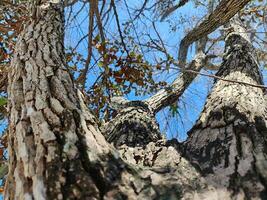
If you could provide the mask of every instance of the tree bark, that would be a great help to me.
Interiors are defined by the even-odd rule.
[[[267,116],[266,91],[260,88],[225,81],[221,80],[217,80],[210,95],[209,96],[203,111],[198,121],[189,133],[189,137],[185,144],[185,154],[190,161],[196,165],[211,183],[218,187],[224,187],[232,190],[232,199],[267,199],[267,193]],[[257,60],[255,51],[248,37],[246,29],[242,24],[237,17],[231,20],[230,26],[227,29],[226,45],[224,61],[216,75],[226,79],[237,81],[241,81],[254,84],[262,85],[263,83]]]
[[[94,118],[84,103],[82,94],[75,88],[70,75],[67,71],[63,45],[64,32],[63,27],[63,3],[58,0],[34,1],[32,18],[21,33],[16,44],[16,51],[13,58],[9,75],[8,93],[9,105],[9,137],[8,141],[9,159],[9,173],[6,181],[5,200],[39,199],[102,199],[106,200],[119,199],[232,199],[226,187],[239,194],[243,192],[246,197],[264,197],[266,181],[266,109],[265,94],[261,89],[232,83],[217,82],[204,110],[199,123],[192,131],[190,138],[186,144],[186,154],[201,170],[207,176],[208,183],[202,176],[186,159],[182,157],[180,151],[183,147],[176,141],[165,141],[159,136],[156,124],[149,127],[146,123],[157,123],[151,120],[153,115],[145,102],[131,103],[123,111],[129,118],[118,115],[118,119],[130,119],[135,116],[142,119],[149,113],[149,120],[143,120],[144,127],[155,136],[152,140],[138,136],[131,141],[132,146],[118,145],[118,152],[105,139],[99,130]],[[226,59],[219,72],[222,77],[240,79],[258,84],[262,82],[253,53],[253,48],[245,36],[233,32],[228,36],[227,43],[229,49]],[[224,91],[229,89],[234,97]],[[143,139],[146,145],[137,146],[141,143]],[[137,128],[135,123],[134,132],[142,129]],[[218,184],[222,188],[215,188]],[[262,110],[256,106],[261,105]],[[128,127],[121,123],[122,127]]]
[[[102,130],[108,142],[113,143],[116,147],[120,146],[124,144],[131,147],[144,146],[151,142],[156,142],[162,138],[159,128],[157,121],[156,123],[155,113],[151,111],[149,105],[144,102],[140,101],[130,101],[125,104],[123,109],[119,110],[117,116],[111,120],[106,124]]]
[[[117,146],[125,144],[129,146],[144,146],[150,142],[154,142],[161,139],[157,124],[155,118],[155,114],[164,108],[171,105],[177,101],[192,82],[198,74],[189,72],[191,71],[198,72],[207,64],[208,56],[204,53],[208,39],[207,35],[215,28],[223,24],[247,4],[248,0],[238,1],[234,0],[229,2],[223,0],[214,11],[210,10],[207,18],[195,28],[186,35],[182,40],[179,51],[185,57],[179,58],[179,62],[185,62],[188,46],[198,39],[196,46],[197,52],[195,58],[186,66],[185,71],[182,67],[181,73],[174,81],[171,85],[161,90],[151,97],[134,105],[123,105],[126,109],[118,110],[119,114],[115,118],[105,125],[103,129],[107,140]],[[215,19],[217,15],[223,15],[222,20]],[[131,103],[137,103],[136,101]],[[227,8],[231,7],[231,9]]]
[[[189,47],[192,43],[200,38],[204,37],[210,33],[211,33],[219,27],[225,24],[237,13],[251,0],[222,0],[213,12],[209,14],[207,18],[200,23],[199,26],[196,27],[192,30],[184,37],[180,43],[179,48],[179,52],[178,59],[181,66],[182,67],[184,67],[186,61],[188,49]]]
[[[189,86],[197,76],[197,74],[195,74],[188,72],[181,72],[181,73],[174,81],[170,86],[166,88],[161,90],[146,100],[145,101],[149,106],[153,113],[155,113],[155,114],[164,108],[178,101],[178,99],[182,96],[184,92]],[[197,72],[199,72],[205,65],[207,60],[207,56],[202,51],[198,53],[197,54],[193,60],[186,68],[188,70],[193,70]]]
[[[212,191],[191,164],[181,157],[179,151],[166,142],[151,143],[141,148],[121,147],[120,152],[122,156],[108,143],[98,129],[94,118],[84,103],[82,95],[74,86],[71,77],[66,69],[66,64],[63,45],[63,4],[59,1],[45,0],[47,1],[36,1],[32,8],[33,12],[32,18],[21,33],[16,44],[16,50],[12,62],[12,70],[9,74],[8,96],[9,102],[9,137],[8,142],[9,170],[5,190],[5,200],[11,200],[36,199],[40,200],[47,199],[137,199],[193,199],[195,195],[205,197],[206,193]],[[164,162],[168,156],[168,162]]]
[[[87,175],[88,168],[86,164],[89,154],[97,155],[105,151],[98,142],[105,139],[98,132],[97,128],[93,126],[95,122],[91,115],[83,112],[75,89],[70,76],[66,70],[65,58],[63,44],[64,35],[63,24],[63,6],[59,3],[54,3],[47,1],[35,5],[35,14],[30,22],[26,26],[23,32],[21,33],[16,46],[16,51],[11,65],[12,70],[9,76],[9,84],[8,88],[10,116],[9,121],[9,173],[6,184],[6,192],[5,199],[70,199],[86,197],[98,198],[100,194],[92,177]],[[82,153],[81,151],[90,140],[95,149],[95,153]],[[92,124],[87,127],[86,124]],[[89,130],[91,135],[88,134]]]
[[[181,41],[179,48],[178,65],[181,69],[181,73],[170,86],[165,89],[161,90],[157,93],[151,97],[146,100],[152,112],[156,113],[162,109],[178,101],[179,97],[181,97],[184,92],[192,82],[198,74],[194,73],[187,72],[183,69],[189,70],[193,70],[199,72],[206,64],[207,66],[208,56],[204,54],[207,41],[207,35],[211,33],[219,27],[226,23],[247,4],[251,0],[222,0],[219,4],[214,11],[210,7],[209,13],[205,19],[188,33],[186,35]],[[186,61],[188,49],[191,44],[196,41],[199,41],[198,45],[197,53],[195,57],[192,62],[186,65]],[[185,3],[187,1],[181,1]]]

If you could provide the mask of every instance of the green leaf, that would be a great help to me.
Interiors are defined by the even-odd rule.
[[[99,67],[103,67],[104,65],[105,64],[101,61],[99,61],[98,64]]]
[[[7,104],[7,98],[5,97],[0,97],[0,106],[3,106]]]
[[[170,110],[173,117],[174,117],[179,113],[178,110],[178,105],[177,104],[173,104],[171,105],[170,106]]]

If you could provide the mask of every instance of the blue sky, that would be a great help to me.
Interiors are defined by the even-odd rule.
[[[186,139],[186,133],[194,124],[203,108],[207,95],[213,83],[213,79],[205,77],[198,76],[185,92],[178,103],[179,113],[175,117],[171,117],[169,111],[168,113],[169,108],[167,108],[157,114],[157,118],[162,132],[167,135],[168,138],[176,137],[181,141]],[[192,29],[197,21],[190,20],[191,24],[186,22],[186,26],[178,26],[177,31],[173,32],[170,31],[170,24],[179,23],[179,20],[188,18],[194,16],[200,18],[205,14],[206,10],[202,7],[196,9],[191,1],[190,2],[172,14],[165,22],[156,21],[156,26],[161,36],[171,47],[167,47],[169,52],[176,58],[179,50],[177,46],[184,35],[185,29]],[[73,45],[75,46],[81,37],[85,34],[88,29],[88,4],[77,17],[73,19],[67,27],[65,38],[66,46]],[[120,22],[123,23],[129,19],[129,14],[124,5],[124,1],[121,1],[117,6]],[[171,71],[155,76],[155,79],[160,80],[166,80],[170,83],[174,80],[177,75],[177,71],[169,70]],[[126,0],[131,12],[133,7],[138,8],[142,6],[143,1]],[[78,51],[86,57],[87,53],[87,40],[85,40],[78,46]],[[130,100],[142,100],[148,97],[148,95],[144,96],[135,96],[133,92],[126,96]],[[95,80],[99,72],[97,70],[89,74],[88,84],[92,84]],[[188,54],[188,61],[194,56],[194,48],[190,48]],[[73,13],[75,13],[81,9],[81,4],[78,4],[73,7]],[[151,28],[151,26],[145,27],[139,24],[138,34],[142,34],[142,28],[147,29]],[[1,121],[0,131],[3,131],[7,124],[7,121]],[[106,28],[112,31],[116,25],[112,21]],[[263,70],[265,84],[267,81],[267,75],[266,70]],[[154,32],[149,30],[145,30],[151,33],[152,36],[156,36]],[[149,16],[151,14],[154,18],[155,13],[145,13]],[[149,20],[144,20],[144,22],[149,22]],[[68,9],[66,13],[68,17]],[[147,58],[149,61],[149,54]],[[166,21],[170,21],[170,23],[166,22]],[[162,56],[158,54],[157,56]]]
[[[208,93],[212,87],[213,79],[201,76],[198,76],[186,91],[178,103],[179,113],[174,117],[168,117],[168,107],[156,115],[162,132],[166,134],[168,139],[175,137],[181,141],[185,140],[187,136],[186,134],[188,130],[190,130],[193,125],[198,118],[202,110]],[[78,41],[86,32],[88,28],[88,21],[87,17],[88,13],[88,7],[86,7],[75,19],[74,18],[67,28],[65,40],[66,45],[75,45]],[[171,54],[175,57],[178,53],[177,45],[184,35],[185,28],[192,29],[197,21],[192,21],[192,24],[188,23],[186,27],[179,27],[176,32],[170,32],[170,25],[166,22],[157,22],[156,25],[160,34],[165,41],[168,41],[168,44],[175,46],[168,49]],[[191,2],[174,13],[168,20],[170,20],[170,24],[174,23],[178,23],[180,19],[195,15],[195,16],[200,17],[205,13],[205,8],[200,8],[196,9]],[[127,10],[123,6],[122,0],[120,5],[116,6],[119,10],[120,20],[122,23],[130,18]],[[167,82],[172,83],[178,72],[170,70],[169,73],[162,74],[154,78],[161,79],[167,79]],[[78,48],[78,51],[86,57],[87,53],[87,40],[84,40]],[[129,100],[143,100],[149,96],[135,96],[134,93],[131,93],[126,96]],[[130,7],[138,7],[140,8],[142,1],[138,1],[130,0],[132,1],[127,1]],[[91,72],[88,84],[93,83],[99,71]],[[1,121],[0,129],[1,133],[7,125],[7,121]],[[194,55],[194,50],[189,49],[188,56],[189,61]],[[267,83],[267,74],[266,70],[262,70],[265,84]],[[81,4],[77,4],[73,9],[74,13],[80,10]],[[114,23],[110,23],[107,29],[113,30],[115,25]],[[140,26],[138,33],[142,34],[142,26]],[[156,33],[151,32],[152,36]],[[152,16],[155,13],[151,13]],[[0,199],[2,199],[1,194]]]
[[[165,109],[157,114],[157,118],[162,132],[166,134],[167,138],[171,138],[175,137],[181,141],[185,140],[187,136],[186,134],[188,130],[190,130],[193,125],[198,118],[202,110],[208,93],[212,87],[213,79],[201,76],[198,76],[185,92],[178,103],[179,113],[174,117],[169,116],[168,108]],[[156,26],[163,40],[168,42],[167,48],[171,55],[175,58],[177,57],[179,48],[178,48],[180,40],[184,37],[185,31],[192,29],[199,20],[205,15],[206,11],[204,7],[199,7],[196,9],[192,2],[190,2],[175,12],[164,22],[157,21]],[[85,34],[88,29],[88,22],[87,17],[89,8],[87,6],[76,19],[74,19],[68,28],[66,34],[66,44],[71,45],[76,44],[79,39]],[[145,15],[149,17],[144,18],[142,23],[136,24],[137,29],[136,32],[141,39],[142,39],[144,33],[149,32],[153,38],[156,32],[150,31],[152,25],[148,25],[151,18],[155,17],[155,13],[147,13]],[[129,20],[129,13],[125,6],[125,0],[118,2],[117,8],[120,22],[123,23]],[[177,71],[173,70],[169,70],[171,71],[155,76],[155,80],[164,80],[170,83],[174,80],[177,75]],[[133,8],[141,8],[143,1],[136,1],[132,0],[127,2],[130,13]],[[86,57],[87,53],[87,40],[83,40],[85,41],[79,46],[78,51]],[[126,96],[129,100],[143,100],[149,96],[135,96],[133,91],[130,94]],[[94,82],[99,72],[97,70],[90,73],[87,84],[90,84]],[[110,33],[116,30],[114,20],[105,26],[106,30]],[[194,46],[192,45],[188,52],[188,61],[191,60],[194,55]],[[159,54],[151,54],[146,54],[146,59],[150,60],[154,56],[163,56]],[[177,28],[175,32],[171,32],[170,24],[172,25],[176,23]],[[179,25],[180,21],[186,20],[186,18],[190,20],[182,26]],[[80,9],[81,5],[77,4],[74,8],[74,13]],[[264,71],[264,79],[266,84],[266,71]]]
[[[179,103],[179,114],[175,117],[171,117],[166,121],[165,119],[168,114],[168,108],[156,115],[159,122],[161,130],[166,134],[168,138],[176,137],[181,140],[186,139],[186,132],[191,128],[201,111],[210,85],[210,81],[203,77],[198,77],[185,93]],[[86,18],[88,14],[88,7],[75,19],[72,22],[68,27],[66,34],[66,44],[71,45],[76,44],[79,40],[85,34],[88,29],[88,21]],[[177,45],[184,35],[184,27],[179,27],[178,32],[170,32],[170,23],[166,22],[156,22],[156,26],[160,34],[164,41],[168,41],[168,44],[173,45]],[[129,20],[129,14],[122,1],[121,4],[117,5],[118,13],[120,18],[120,22],[123,23]],[[178,14],[174,12],[175,18],[186,18],[186,16],[192,12],[193,6],[192,2],[188,4],[179,10]],[[169,72],[156,77],[154,78],[165,80],[170,83],[174,80],[177,75],[177,71],[170,70]],[[85,41],[79,46],[78,51],[86,57],[87,53],[87,40],[83,40]],[[130,94],[126,96],[129,100],[143,100],[149,96],[135,96],[133,91]],[[129,8],[135,7],[140,8],[142,1],[127,1]],[[145,27],[139,24],[138,34],[142,35],[142,27],[153,36],[156,34],[148,29],[152,27]],[[88,84],[93,83],[97,77],[98,71],[94,72],[89,75]],[[178,53],[178,47],[172,47],[167,50],[175,57]],[[204,10],[198,9],[194,9],[194,15],[200,16],[204,14]],[[105,28],[112,30],[115,25],[113,21]],[[189,61],[194,56],[194,52],[191,50],[188,54]],[[82,5],[77,5],[73,10],[74,13],[80,9]],[[148,60],[150,55],[145,55]],[[155,56],[161,56],[160,54]]]

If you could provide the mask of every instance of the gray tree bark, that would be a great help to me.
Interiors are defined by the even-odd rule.
[[[100,132],[92,115],[83,102],[82,94],[74,86],[71,77],[66,69],[66,64],[63,45],[63,6],[61,1],[48,0],[44,1],[36,1],[32,6],[33,16],[20,35],[18,39],[9,77],[8,93],[10,115],[9,120],[9,137],[8,141],[9,169],[5,190],[5,199],[11,200],[36,199],[40,200],[49,199],[155,199],[175,199],[179,198],[186,199],[191,199],[196,195],[204,196],[210,189],[197,171],[186,160],[182,158],[177,150],[164,141],[151,144],[142,149],[133,149],[126,147],[120,150],[122,156],[108,143]],[[165,162],[167,156],[171,157]]]
[[[206,65],[209,58],[205,53],[205,48],[207,41],[207,35],[226,23],[238,12],[251,0],[222,0],[219,4],[214,11],[210,7],[209,13],[205,19],[197,26],[190,31],[186,35],[181,41],[179,48],[178,65],[181,69],[181,73],[167,89],[160,90],[160,91],[151,97],[146,100],[153,113],[156,113],[162,109],[178,101],[178,100],[182,95],[195,78],[198,75],[185,71],[188,70],[193,70],[198,72]],[[198,41],[197,46],[198,46],[195,58],[186,66],[186,61],[188,49],[191,44],[196,41]],[[186,3],[186,1],[182,1],[179,3]]]
[[[12,63],[12,70],[9,76],[9,81],[8,92],[10,117],[9,118],[9,174],[6,183],[5,199],[62,199],[78,197],[99,197],[99,192],[91,177],[87,175],[88,168],[84,165],[88,160],[85,153],[80,153],[88,141],[93,140],[91,145],[95,146],[95,155],[102,152],[97,143],[98,140],[105,140],[101,136],[97,135],[97,128],[94,127],[94,121],[91,115],[84,113],[76,93],[70,76],[66,70],[65,65],[63,42],[64,35],[63,24],[63,8],[60,3],[40,2],[35,1],[36,5],[32,7],[35,11],[32,18],[25,27],[24,31],[21,33],[16,46],[16,51]],[[89,131],[96,136],[94,138],[88,134]]]
[[[116,104],[121,104],[122,109],[116,109],[119,113],[115,118],[106,124],[102,130],[107,140],[117,146],[125,144],[129,146],[143,146],[151,142],[155,142],[161,138],[155,118],[155,114],[164,108],[178,101],[184,92],[196,77],[198,72],[208,63],[209,56],[205,54],[205,50],[208,38],[206,36],[219,26],[224,24],[249,2],[249,0],[233,0],[229,1],[221,1],[214,11],[212,9],[212,1],[209,2],[210,5],[208,17],[192,30],[182,39],[179,50],[179,62],[178,66],[181,67],[181,74],[176,78],[172,84],[158,92],[149,98],[143,101],[130,102],[126,104],[127,100],[122,100],[122,102],[118,99],[114,100]],[[196,40],[196,56],[188,65],[184,65],[186,59],[188,48]],[[195,73],[191,73],[192,69]]]
[[[138,199],[232,199],[232,191],[240,193],[242,189],[247,192],[246,197],[260,197],[265,187],[265,156],[266,122],[265,95],[261,89],[227,83],[217,82],[213,92],[202,115],[201,122],[192,131],[190,138],[186,143],[185,154],[201,171],[196,169],[188,160],[181,156],[182,145],[175,141],[166,141],[160,137],[156,122],[151,111],[144,102],[130,102],[128,106],[122,110],[133,125],[133,133],[143,130],[144,135],[124,140],[129,142],[119,142],[116,149],[108,143],[100,131],[93,116],[84,103],[82,94],[75,88],[71,77],[66,69],[66,64],[63,45],[63,4],[58,0],[36,1],[33,7],[33,15],[18,39],[9,77],[8,91],[9,97],[9,172],[6,183],[5,194],[5,200],[39,199]],[[219,75],[258,83],[262,82],[253,55],[253,48],[249,42],[234,32],[228,36],[229,52],[225,62],[222,66]],[[217,107],[222,109],[221,104],[228,108],[226,125],[218,125],[217,115],[211,114]],[[113,134],[115,129],[124,131],[122,135],[127,134],[127,126],[118,120],[108,129]],[[208,161],[198,150],[203,148],[212,155]],[[228,180],[228,173],[234,169],[228,185],[213,179]],[[207,174],[206,165],[216,166],[216,171]],[[227,158],[228,163],[220,169],[216,163],[225,161],[219,158]],[[225,137],[223,145],[212,141]],[[225,87],[233,91],[234,96],[227,95]],[[215,122],[204,127],[204,119]],[[223,128],[225,134],[217,134],[218,127]],[[227,104],[227,99],[236,104],[234,108]],[[212,135],[210,130],[213,124],[217,124]],[[217,159],[214,155],[217,149],[221,153]],[[201,124],[205,131],[199,136]],[[126,119],[120,113],[116,119]],[[264,110],[256,109],[256,105],[261,105]],[[250,183],[254,184],[252,189],[247,187]],[[250,101],[244,97],[251,96]],[[218,97],[222,104],[217,103]],[[218,93],[221,87],[223,93]],[[247,144],[249,148],[242,147]],[[152,123],[151,127],[146,123]]]
[[[266,90],[242,84],[232,83],[221,80],[217,80],[210,95],[209,95],[204,109],[198,121],[189,133],[189,138],[185,143],[185,154],[190,161],[196,165],[205,176],[208,181],[218,187],[225,187],[232,190],[232,199],[267,199],[267,193],[266,189],[267,183],[267,116]],[[256,53],[248,37],[246,29],[236,16],[231,22],[227,29],[226,46],[224,60],[217,74],[219,76],[225,79],[261,85],[263,84],[260,70],[257,62]]]

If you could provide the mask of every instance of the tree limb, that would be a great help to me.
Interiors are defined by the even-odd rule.
[[[217,28],[225,23],[237,13],[241,9],[250,1],[248,0],[223,0],[211,14],[199,25],[188,33],[182,40],[180,45],[178,61],[182,69],[193,70],[199,72],[206,63],[207,62],[207,58],[203,52],[207,41],[205,37]],[[168,88],[161,90],[157,93],[151,97],[145,100],[149,105],[154,112],[155,113],[177,101],[180,96],[182,95],[185,90],[191,83],[197,75],[183,71]],[[186,60],[188,47],[194,42],[200,39],[202,38],[201,44],[199,44],[198,53],[193,61],[188,65],[184,67]]]
[[[208,77],[220,80],[227,82],[239,84],[245,85],[258,88],[265,89],[266,91],[267,87],[267,86],[258,84],[254,84],[242,81],[228,79],[222,78],[218,76],[211,74],[203,73],[196,71],[188,69],[187,69],[183,71],[192,73],[196,74],[200,74],[199,75]]]
[[[86,78],[91,60],[92,54],[92,45],[93,35],[94,19],[95,9],[98,9],[94,7],[94,3],[90,2],[89,18],[88,33],[88,55],[86,60],[85,67],[82,72],[80,76],[77,80],[79,83],[79,79],[81,83],[83,89],[85,88]]]
[[[186,72],[182,72],[168,88],[160,90],[160,91],[151,97],[144,101],[149,104],[150,109],[155,113],[177,101],[180,96],[182,95],[185,90],[191,83],[197,75],[198,74],[190,74]],[[206,62],[206,55],[202,53],[198,53],[200,54],[197,54],[194,60],[188,65],[187,69],[193,69],[196,71],[200,71]]]
[[[186,63],[187,52],[189,47],[192,43],[205,36],[217,29],[219,26],[223,25],[227,22],[240,10],[251,0],[222,0],[218,6],[216,8],[200,25],[196,27],[187,34],[182,40],[180,44],[178,59],[182,68],[185,63]]]
[[[113,8],[114,13],[117,26],[121,41],[122,44],[124,49],[127,53],[128,54],[129,54],[125,43],[123,37],[122,32],[120,26],[119,19],[116,7],[114,0],[111,0],[111,5]]]
[[[161,22],[162,21],[165,19],[173,12],[177,9],[185,5],[189,0],[180,0],[179,3],[165,11],[161,18]]]

